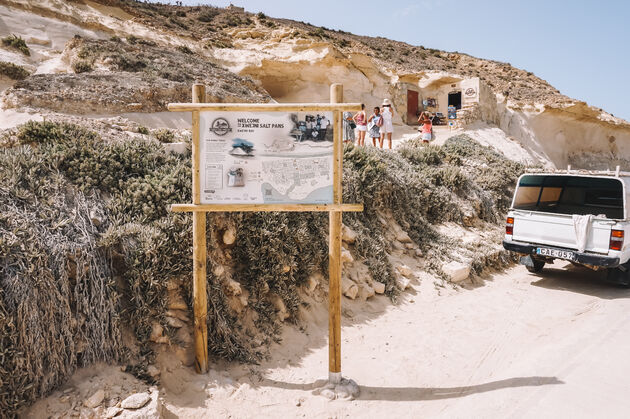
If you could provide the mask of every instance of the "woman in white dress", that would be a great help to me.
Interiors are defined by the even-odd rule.
[[[384,99],[382,106],[382,110],[383,124],[380,130],[380,137],[379,142],[380,148],[383,148],[385,135],[387,136],[389,149],[393,148],[392,147],[393,121],[392,123],[393,115],[393,109],[391,105],[391,101],[388,99]]]

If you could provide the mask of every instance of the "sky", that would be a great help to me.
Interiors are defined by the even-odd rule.
[[[252,12],[262,12],[272,17],[287,18],[333,29],[339,29],[360,35],[379,36],[416,45],[448,51],[458,51],[477,57],[507,62],[516,67],[531,71],[570,97],[587,103],[630,121],[630,82],[622,80],[630,73],[630,0],[545,0],[502,0],[425,0],[351,1],[345,0],[291,1],[269,0],[260,1],[232,0],[234,4]],[[207,4],[222,7],[229,5],[231,1],[215,0],[211,1],[185,0],[184,5]]]

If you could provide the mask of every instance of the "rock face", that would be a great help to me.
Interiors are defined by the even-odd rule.
[[[100,40],[76,38],[69,42],[64,52],[64,57],[73,63],[82,62],[90,68],[99,67],[100,71],[89,71],[66,74],[36,74],[15,85],[8,94],[6,104],[11,107],[28,106],[49,109],[61,112],[80,114],[92,113],[153,112],[165,111],[168,102],[186,102],[190,100],[190,85],[195,81],[207,81],[207,101],[248,102],[268,101],[270,97],[251,80],[234,74],[201,57],[185,53],[171,46],[157,45],[151,41],[136,43],[125,40]]]

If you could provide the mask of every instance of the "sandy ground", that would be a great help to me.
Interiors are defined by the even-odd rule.
[[[343,373],[361,386],[361,395],[354,401],[331,401],[311,394],[314,381],[327,375],[326,314],[324,306],[313,312],[305,334],[292,328],[286,332],[282,343],[272,349],[272,359],[256,367],[232,367],[221,373],[222,366],[214,365],[207,381],[193,374],[188,375],[193,390],[174,395],[166,384],[163,395],[168,417],[205,417],[209,414],[227,417],[440,417],[458,418],[483,417],[555,417],[626,417],[630,409],[630,360],[630,291],[602,282],[603,273],[557,263],[546,268],[540,276],[528,273],[521,265],[490,278],[482,286],[468,290],[437,289],[420,283],[398,306],[390,306],[383,296],[359,309],[344,299],[343,344]],[[162,374],[167,383],[172,373]]]
[[[208,375],[197,375],[190,369],[176,365],[172,357],[162,356],[162,386],[160,390],[164,417],[200,418],[211,417],[247,418],[252,417],[352,417],[373,418],[396,417],[501,418],[625,418],[630,410],[630,360],[630,291],[603,282],[604,274],[562,263],[546,267],[541,275],[529,274],[522,265],[485,279],[483,285],[464,289],[440,288],[428,279],[417,281],[398,305],[391,305],[385,297],[376,297],[365,303],[344,300],[342,363],[344,375],[357,381],[362,392],[356,400],[328,400],[311,392],[327,374],[327,317],[324,299],[305,314],[302,331],[295,327],[286,327],[282,342],[272,347],[270,359],[257,366],[228,365],[214,362]],[[26,413],[25,417],[42,417],[48,401],[42,400]],[[71,381],[80,389],[85,372],[80,372]],[[100,380],[97,370],[90,380]],[[116,376],[110,372],[101,374],[109,377]]]

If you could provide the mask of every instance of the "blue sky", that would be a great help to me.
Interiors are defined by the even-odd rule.
[[[322,0],[309,2],[272,0],[258,1],[231,0],[235,4],[253,12],[261,11],[270,16],[288,18],[334,29],[340,29],[361,35],[380,36],[417,45],[449,51],[459,51],[478,57],[508,62],[515,66],[533,72],[568,96],[581,100],[630,121],[630,83],[623,80],[630,72],[630,1],[624,0],[591,1],[587,0],[508,1],[482,0],[419,0],[360,1]],[[219,0],[206,1],[183,1],[186,5],[209,4],[223,7],[231,2]]]

